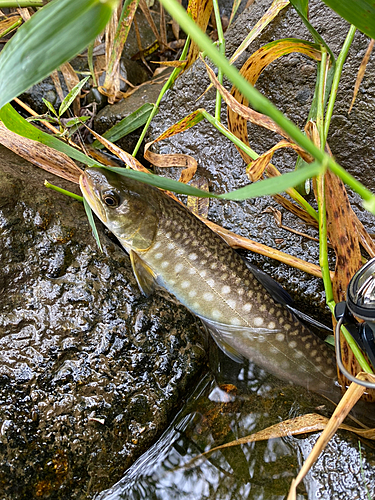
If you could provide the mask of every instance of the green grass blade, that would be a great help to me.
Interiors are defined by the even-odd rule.
[[[86,47],[104,28],[111,16],[114,9],[118,5],[118,0],[54,0],[42,8],[20,27],[16,33],[0,53],[0,108],[15,97],[46,77],[62,64],[72,58]]]
[[[307,178],[315,176],[322,172],[322,167],[316,162],[302,169],[279,176],[263,180],[246,186],[228,193],[218,195],[214,193],[210,193],[172,179],[151,174],[118,167],[104,167],[107,169],[129,178],[134,179],[159,188],[190,196],[195,196],[199,197],[225,199],[237,201],[279,193],[298,184]]]
[[[375,4],[373,0],[323,0],[323,2],[345,19],[351,24],[355,25],[360,30],[372,38],[375,38]]]
[[[314,39],[315,42],[325,47],[331,58],[331,64],[335,64],[335,58],[331,50],[322,37],[310,23],[307,16],[308,12],[308,2],[304,0],[289,0],[300,17]]]
[[[103,252],[102,246],[100,241],[99,236],[93,216],[93,214],[89,204],[88,203],[85,198],[83,198],[83,202],[87,217],[94,237],[101,252]]]
[[[146,103],[129,115],[116,124],[103,134],[103,137],[112,142],[115,142],[130,133],[142,126],[146,123],[151,113],[154,108],[154,104]],[[100,149],[104,147],[97,139],[92,144],[94,148]]]
[[[88,76],[83,79],[76,85],[73,88],[67,95],[63,100],[60,106],[58,114],[60,118],[67,110],[76,98],[79,95],[82,88],[91,76]]]

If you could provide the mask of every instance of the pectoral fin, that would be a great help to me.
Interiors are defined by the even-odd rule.
[[[142,259],[139,255],[132,250],[131,249],[129,253],[133,271],[140,289],[145,296],[149,296],[153,293],[157,286],[156,280],[157,276],[151,269]]]

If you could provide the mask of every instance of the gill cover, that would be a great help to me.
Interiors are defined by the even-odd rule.
[[[129,179],[101,167],[88,167],[81,176],[80,181],[81,190],[91,208],[98,217],[116,236],[127,251],[141,252],[147,250],[152,244],[156,235],[160,216],[160,210],[157,190],[140,182]]]

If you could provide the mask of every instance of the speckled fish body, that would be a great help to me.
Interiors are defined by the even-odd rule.
[[[276,302],[256,278],[240,256],[202,222],[186,209],[159,190],[103,169],[89,167],[81,177],[81,189],[92,209],[102,221],[116,236],[130,255],[134,271],[141,289],[147,294],[156,285],[164,288],[204,322],[218,344],[232,357],[240,354],[279,378],[304,386],[311,390],[331,396],[334,391],[335,367],[333,355],[328,346],[296,319],[288,309]]]

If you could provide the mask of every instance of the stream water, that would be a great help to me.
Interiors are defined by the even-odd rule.
[[[191,461],[210,448],[259,431],[269,426],[298,415],[317,412],[328,416],[332,410],[332,406],[320,397],[301,388],[284,384],[249,363],[242,365],[234,363],[216,350],[210,362],[214,369],[203,377],[167,430],[156,443],[129,468],[120,482],[97,496],[95,500],[207,500],[235,500],[239,499],[276,500],[286,499],[292,479],[297,473],[318,438],[320,433],[306,434],[255,442],[219,450],[208,456]],[[375,453],[370,442],[360,442],[355,435],[345,431],[338,431],[298,490],[298,499],[370,499],[375,497]]]

